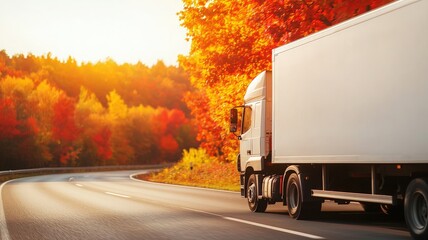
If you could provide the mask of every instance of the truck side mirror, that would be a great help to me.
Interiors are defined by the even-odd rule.
[[[230,132],[235,133],[237,131],[238,119],[238,110],[235,108],[234,108],[230,110],[230,129],[229,127]]]

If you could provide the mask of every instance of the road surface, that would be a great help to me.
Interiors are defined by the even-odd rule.
[[[246,239],[297,239],[301,240],[314,239],[389,239],[411,239],[403,220],[392,220],[381,214],[365,214],[357,203],[341,206],[328,202],[324,203],[321,216],[312,221],[297,221],[289,217],[285,208],[279,204],[268,206],[267,213],[250,213],[244,200],[237,193],[135,181],[129,177],[137,171],[118,171],[120,172],[76,173],[40,176],[14,180],[2,185],[0,192],[0,232],[2,240],[35,239],[184,239]]]

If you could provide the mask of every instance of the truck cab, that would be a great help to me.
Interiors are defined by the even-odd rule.
[[[245,183],[248,178],[249,173],[255,173],[263,171],[265,162],[269,160],[271,151],[272,129],[272,71],[264,71],[253,80],[248,87],[244,97],[244,105],[231,109],[231,131],[237,135],[240,141],[240,149],[237,163],[237,167],[241,174],[241,195],[247,198],[247,192],[245,188]],[[238,109],[240,109],[241,114],[238,118]],[[257,179],[258,182],[263,179]]]

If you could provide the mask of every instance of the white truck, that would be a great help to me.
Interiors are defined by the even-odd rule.
[[[247,199],[250,210],[256,212],[264,212],[269,204],[280,202],[287,206],[290,217],[298,219],[307,218],[319,213],[324,200],[332,200],[338,203],[360,202],[366,211],[383,211],[388,214],[403,214],[411,234],[415,239],[428,239],[428,0],[400,0],[375,10],[273,50],[273,70],[261,73],[249,85],[244,98],[244,105],[231,109],[230,130],[240,139],[240,149],[236,165],[240,173],[241,195]]]

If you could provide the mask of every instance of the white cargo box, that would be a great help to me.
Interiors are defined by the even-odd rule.
[[[386,7],[371,12],[297,41],[273,50],[273,163],[428,163],[428,0],[396,1]]]

